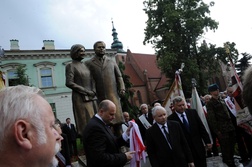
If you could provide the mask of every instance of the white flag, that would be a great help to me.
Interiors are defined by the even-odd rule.
[[[186,104],[187,104],[185,100],[184,94],[183,92],[181,79],[179,73],[179,71],[176,71],[175,75],[175,79],[171,87],[170,88],[168,93],[163,103],[163,107],[166,109],[167,113],[168,116],[172,114],[172,99],[177,96],[181,96],[184,99],[185,103]]]
[[[191,109],[195,109],[197,112],[201,120],[205,127],[205,128],[209,135],[211,142],[212,144],[213,139],[212,141],[212,137],[210,131],[205,115],[202,104],[197,91],[195,86],[194,88],[193,86],[192,91],[192,96],[191,105]]]

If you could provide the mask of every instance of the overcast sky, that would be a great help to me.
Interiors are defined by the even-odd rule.
[[[143,46],[145,24],[147,17],[143,10],[143,0],[36,0],[1,0],[0,5],[1,26],[0,31],[0,45],[6,50],[10,50],[10,39],[15,39],[19,40],[19,45],[22,50],[26,49],[33,50],[40,49],[43,45],[43,40],[54,40],[56,49],[68,49],[74,44],[79,43],[84,45],[88,49],[92,49],[93,43],[99,40],[103,40],[107,44],[107,48],[110,48],[112,41],[113,43],[111,18],[113,18],[114,24],[117,31],[119,40],[124,44],[124,50],[130,49],[133,53],[146,53],[153,54],[154,52],[151,45]],[[219,22],[219,29],[214,33],[208,32],[205,37],[207,43],[217,44],[217,46],[222,46],[225,41],[235,42],[240,53],[245,52],[252,53],[251,41],[252,33],[252,24],[251,20],[252,12],[251,8],[252,4],[252,0],[215,0],[215,6],[210,8],[212,18]],[[211,0],[204,0],[208,2]]]

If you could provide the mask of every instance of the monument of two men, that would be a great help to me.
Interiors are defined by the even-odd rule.
[[[73,111],[76,123],[77,130],[79,135],[81,135],[84,128],[89,120],[97,111],[97,106],[103,99],[108,99],[114,102],[117,110],[115,118],[113,122],[116,134],[118,134],[120,125],[124,120],[122,112],[120,100],[119,95],[124,95],[125,89],[124,82],[120,71],[115,61],[105,55],[106,47],[105,43],[101,41],[97,41],[93,47],[95,52],[95,56],[89,60],[88,60],[83,63],[82,60],[85,56],[85,47],[81,45],[77,44],[72,46],[70,53],[72,60],[72,62],[66,66],[66,86],[72,89],[72,97]]]

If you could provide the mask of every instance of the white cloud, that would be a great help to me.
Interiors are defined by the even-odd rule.
[[[9,49],[9,39],[18,39],[20,43],[20,49],[40,49],[43,44],[42,40],[49,39],[55,40],[55,48],[62,49],[70,48],[74,43],[81,43],[87,48],[91,49],[94,42],[98,40],[103,40],[109,48],[113,40],[111,18],[113,18],[114,24],[117,31],[119,40],[123,43],[125,51],[129,48],[132,52],[143,53],[155,53],[150,45],[146,46],[143,45],[145,24],[147,17],[143,10],[143,0],[90,0],[45,0],[41,1],[27,0],[18,1],[16,0],[2,0],[0,7],[1,22],[0,41],[0,46]],[[232,1],[228,0],[219,0],[215,2],[215,6],[211,8],[211,17],[220,23],[218,30],[214,33],[210,32],[206,34],[205,38],[208,42],[222,46],[224,42],[228,41],[237,43],[237,48],[241,53],[244,52],[252,53],[252,49],[250,46],[250,38],[252,35],[252,24],[249,17],[252,15],[250,8],[252,4],[251,0]],[[204,0],[209,3],[212,0]]]

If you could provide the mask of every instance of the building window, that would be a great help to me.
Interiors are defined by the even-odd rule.
[[[37,68],[38,75],[39,85],[40,88],[48,88],[55,87],[54,76],[54,67],[56,64],[57,63],[47,62],[40,62],[33,65]]]
[[[8,70],[7,72],[8,82],[8,86],[14,86],[18,85],[18,80],[17,71],[13,69],[14,70]]]
[[[56,110],[56,106],[55,103],[50,103],[52,110],[54,114],[55,118],[57,118]]]
[[[8,86],[14,86],[18,85],[20,81],[18,77],[17,70],[17,68],[21,66],[22,68],[26,67],[26,65],[25,64],[17,63],[9,63],[1,65],[1,69],[5,74],[5,85]]]
[[[41,83],[41,87],[53,87],[53,82],[52,73],[52,69],[50,68],[41,68],[40,71]]]
[[[138,89],[137,94],[137,96],[140,104],[142,104],[143,103],[141,93]]]

